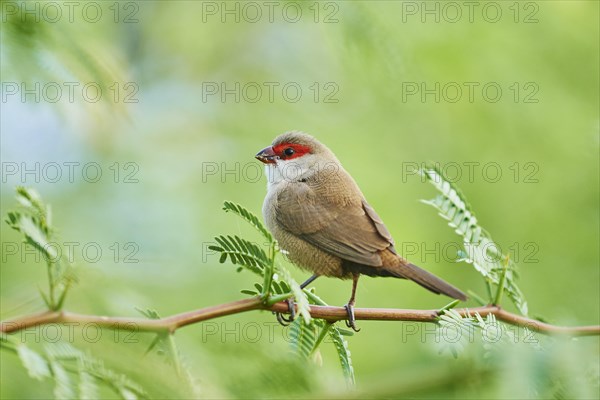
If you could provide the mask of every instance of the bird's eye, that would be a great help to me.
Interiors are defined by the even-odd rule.
[[[295,150],[293,148],[289,147],[284,150],[284,154],[287,156],[292,156],[295,152]]]

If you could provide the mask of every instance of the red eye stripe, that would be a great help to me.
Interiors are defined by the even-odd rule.
[[[273,147],[274,152],[278,155],[281,159],[286,160],[297,158],[302,156],[310,152],[310,147],[304,145],[293,143],[283,143]],[[290,148],[294,151],[292,155],[286,155],[286,149]]]

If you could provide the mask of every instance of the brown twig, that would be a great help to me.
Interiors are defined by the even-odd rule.
[[[60,312],[49,311],[22,317],[12,320],[1,322],[0,331],[5,334],[12,333],[32,327],[54,323],[69,324],[85,324],[92,323],[105,328],[135,331],[160,332],[162,331],[171,333],[182,327],[211,319],[253,310],[265,310],[288,313],[288,303],[280,302],[270,306],[265,306],[259,297],[246,299],[191,311],[159,319],[152,319],[98,316],[72,313],[64,311]],[[553,325],[508,312],[497,306],[492,305],[483,307],[454,309],[462,316],[473,315],[477,313],[483,317],[492,314],[499,320],[509,324],[528,328],[533,331],[548,334],[563,334],[575,336],[585,336],[600,335],[600,326],[583,326],[567,327]],[[355,320],[404,321],[427,322],[436,322],[439,315],[437,310],[386,309],[376,308],[355,308]],[[315,318],[324,319],[332,322],[347,319],[345,307],[319,306],[312,305],[310,309],[311,316]]]

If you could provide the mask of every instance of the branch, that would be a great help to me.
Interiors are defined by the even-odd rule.
[[[156,332],[165,332],[172,333],[185,326],[220,317],[255,310],[264,310],[282,313],[288,313],[288,304],[282,301],[271,306],[266,306],[259,297],[246,299],[183,313],[159,319],[151,319],[97,316],[64,312],[48,311],[23,317],[8,321],[1,322],[0,331],[5,334],[17,332],[32,327],[54,323],[71,324],[93,323],[101,327],[133,331]],[[587,336],[600,335],[600,326],[583,326],[567,327],[553,325],[508,312],[497,306],[490,305],[481,307],[454,309],[463,317],[477,313],[483,317],[492,314],[499,320],[512,325],[525,327],[533,331],[548,334],[564,334],[576,336]],[[433,323],[437,322],[439,315],[438,310],[389,309],[382,308],[355,308],[355,320],[402,321],[425,322]],[[323,319],[332,322],[347,319],[346,309],[342,307],[322,306],[310,305],[310,313],[313,318]]]

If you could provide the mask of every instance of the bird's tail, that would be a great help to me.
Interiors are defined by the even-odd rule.
[[[467,296],[460,290],[434,275],[407,261],[403,260],[398,264],[393,266],[386,266],[385,269],[391,274],[399,278],[409,279],[417,283],[427,289],[437,294],[443,294],[452,298],[464,301],[467,300]]]

